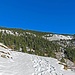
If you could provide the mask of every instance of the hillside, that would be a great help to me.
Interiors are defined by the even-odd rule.
[[[45,57],[33,55],[25,53],[20,52],[12,51],[12,49],[10,49],[1,43],[0,44],[0,75],[75,75],[74,71],[73,73],[69,68],[68,70],[62,69],[65,67],[62,65],[60,65],[58,60],[50,57]]]
[[[63,62],[66,63],[66,65],[69,67],[67,68],[72,68],[73,65],[69,64],[67,64],[68,62],[67,60],[70,60],[70,62],[75,63],[75,35],[65,34],[47,33],[49,32],[41,32],[29,30],[18,29],[10,28],[2,28],[1,26],[0,31],[0,42],[7,46],[7,47],[12,49],[14,51],[22,52],[36,55],[41,56],[50,57],[57,58],[58,60]]]

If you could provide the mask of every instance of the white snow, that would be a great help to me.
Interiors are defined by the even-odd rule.
[[[46,35],[42,37],[46,39],[46,38],[50,41],[57,40],[63,39],[61,40],[69,40],[73,39],[73,37],[68,35],[69,36],[62,35],[54,34],[50,36],[51,37],[45,37],[50,35]]]
[[[7,49],[9,47],[6,46],[2,43],[0,43],[0,47],[1,46]]]
[[[7,34],[15,35],[14,36],[16,35],[17,36],[19,36],[19,33],[17,32],[14,33],[12,30],[0,29],[0,33],[1,31],[4,35],[6,31]]]
[[[21,33],[15,32],[17,31],[13,32],[13,30],[1,29],[0,28],[0,32],[4,33],[2,34],[7,34],[5,33],[10,34],[14,36],[20,36],[24,34],[25,34],[25,32]],[[32,33],[28,32],[26,32],[26,34],[33,35],[35,38],[36,36],[36,35]]]
[[[0,33],[1,32],[4,34],[5,31],[7,34],[15,35],[14,34],[12,31],[8,30],[0,29]]]
[[[35,38],[36,36],[36,35],[30,32],[26,32],[26,34],[33,35]]]
[[[7,58],[0,57],[0,75],[75,75],[75,73],[69,70],[64,70],[62,65],[58,64],[60,62],[58,60],[50,57],[43,57],[29,54],[25,53],[24,53],[13,51],[7,48],[7,49],[1,46],[0,47],[0,51],[3,51],[3,55],[4,54],[8,55],[13,58],[9,58],[5,57]],[[9,54],[6,53],[10,52],[9,53]]]

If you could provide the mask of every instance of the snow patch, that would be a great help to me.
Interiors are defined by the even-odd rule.
[[[72,36],[68,36],[55,34],[50,35],[50,37],[48,34],[42,37],[49,40],[49,41],[58,40],[72,40],[74,38]]]

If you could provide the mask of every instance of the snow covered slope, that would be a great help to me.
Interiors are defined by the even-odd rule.
[[[69,35],[65,35],[57,34],[47,34],[41,37],[43,37],[44,38],[49,40],[50,41],[63,39],[61,40],[69,40],[73,39],[73,36]],[[12,30],[6,29],[0,29],[0,32],[3,34],[10,34],[14,36],[18,36],[26,34],[33,35],[34,37],[38,36],[32,32],[25,31],[27,32],[25,33],[26,32],[20,33],[18,31],[14,31],[11,29]],[[40,33],[41,33],[41,32],[40,31]]]
[[[18,33],[16,30],[15,33],[12,29],[10,30],[4,29],[0,29],[0,32],[3,34],[9,34],[14,36],[18,36],[23,35],[22,33]]]
[[[62,65],[58,64],[59,62],[59,61],[53,58],[45,57],[38,56],[34,55],[31,55],[26,53],[16,52],[11,50],[11,49],[3,47],[5,46],[1,44],[3,46],[0,46],[0,75],[75,75],[75,73],[71,72],[73,71],[68,70],[64,70]],[[5,56],[2,56],[3,55]]]
[[[63,40],[69,40],[73,39],[73,36],[65,35],[67,36],[63,35],[53,34],[48,34],[42,37],[49,40],[49,41],[58,40],[62,39]]]

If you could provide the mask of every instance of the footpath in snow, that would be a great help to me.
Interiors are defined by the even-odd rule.
[[[75,75],[75,73],[73,73],[73,72],[69,70],[68,72],[68,70],[64,70],[62,66],[63,65],[58,64],[58,60],[57,60],[53,58],[45,57],[35,56],[36,55],[32,56],[32,60],[34,69],[34,73],[31,75]]]
[[[75,75],[75,73],[69,70],[64,70],[62,67],[62,65],[58,64],[58,60],[57,60],[53,58],[47,57],[43,57],[29,54],[25,53],[18,52],[12,51],[9,49],[5,47],[0,46],[0,75]]]

